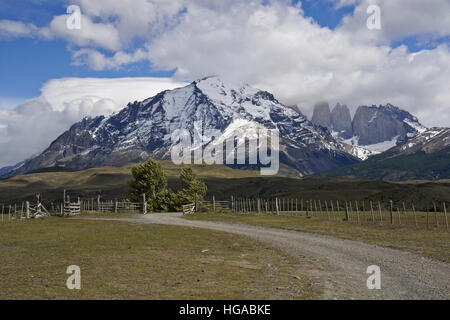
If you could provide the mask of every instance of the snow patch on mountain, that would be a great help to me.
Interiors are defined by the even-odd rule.
[[[343,141],[346,144],[352,147],[349,152],[361,160],[365,160],[374,155],[379,154],[388,150],[396,146],[399,136],[394,137],[390,140],[370,145],[359,146],[359,137],[355,136],[351,138]]]

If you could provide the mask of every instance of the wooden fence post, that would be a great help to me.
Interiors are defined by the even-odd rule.
[[[340,216],[340,209],[339,200],[336,200],[336,209],[338,217],[338,220],[341,221]]]
[[[435,215],[436,227],[438,229],[439,229],[439,225],[437,211],[436,204],[437,203],[433,202]]]
[[[415,224],[415,225],[417,229],[418,225],[416,214],[415,208],[413,202],[412,204],[412,208],[414,216]]]
[[[383,224],[383,216],[381,206],[380,201],[378,201],[378,205],[380,217],[380,224]]]
[[[359,202],[355,201],[356,210],[357,214],[357,219],[358,223],[360,223],[360,219],[359,212],[358,203]]]
[[[375,218],[374,214],[372,201],[370,201],[370,206],[372,218],[372,220],[375,224]]]
[[[216,209],[215,196],[213,194],[213,212],[215,215]]]
[[[352,205],[352,201],[349,201],[349,208],[350,210],[349,219],[352,220],[354,219],[354,217]]]
[[[306,201],[305,205],[306,203],[306,207],[305,216],[308,217],[309,215],[309,204],[307,199]]]
[[[446,204],[444,201],[443,205],[444,211],[445,216],[446,226],[447,231],[449,231],[448,218],[446,208]]]
[[[403,208],[405,219],[405,224],[407,227],[408,222],[407,219],[407,215],[405,203],[403,201]]]
[[[26,201],[26,219],[30,219],[30,205],[29,201]]]
[[[393,225],[393,202],[394,201],[390,200],[390,224]]]
[[[345,201],[345,220],[348,221],[349,221],[349,218],[348,205],[347,201]]]
[[[314,200],[314,206],[315,212],[314,212],[316,217],[318,217],[318,213],[317,202],[318,201]]]
[[[147,207],[146,194],[144,193],[142,194],[143,208],[143,213],[144,215],[147,214]]]

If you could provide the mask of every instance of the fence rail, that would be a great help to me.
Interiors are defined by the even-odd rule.
[[[230,201],[216,201],[214,195],[211,201],[196,201],[190,204],[183,205],[182,210],[184,215],[190,214],[196,211],[201,211],[217,213],[222,212],[254,213],[280,215],[292,215],[309,218],[318,218],[335,221],[356,223],[414,227],[438,230],[449,230],[447,207],[447,202],[437,203],[433,202],[423,211],[416,210],[414,203],[386,201],[348,201],[274,197],[275,198],[239,198],[231,197]],[[64,201],[59,204],[50,203],[50,211],[41,203],[39,194],[34,205],[27,201],[17,204],[1,205],[1,221],[19,220],[46,217],[52,215],[68,216],[77,215],[83,212],[92,211],[103,213],[113,212],[117,213],[124,212],[147,213],[147,204],[143,195],[143,202],[133,202],[113,200],[103,201],[98,196],[95,202],[94,199],[72,201],[64,192]]]
[[[420,212],[415,209],[414,202],[408,205],[404,202],[398,203],[394,205],[393,201],[386,202],[376,201],[350,201],[301,199],[293,198],[272,198],[268,199],[260,198],[237,198],[231,197],[231,212],[250,213],[259,213],[280,215],[281,214],[288,214],[307,217],[315,217],[329,220],[354,222],[359,224],[366,223],[387,225],[410,226],[418,228],[427,228],[444,229],[449,231],[447,205],[445,202],[439,204],[435,202],[431,203],[425,211]]]
[[[75,203],[71,203],[70,201],[65,201],[63,205],[63,216],[72,216],[81,214],[81,202],[79,201]]]
[[[195,212],[196,204],[194,203],[190,204],[184,205],[182,207],[183,215],[186,215],[191,214]]]

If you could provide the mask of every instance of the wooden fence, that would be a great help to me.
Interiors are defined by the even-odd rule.
[[[114,200],[101,201],[100,195],[95,200],[92,198],[88,200],[83,200],[81,203],[81,211],[93,211],[103,213],[123,213],[130,212],[147,214],[147,205],[144,194],[142,202],[130,202],[124,200],[120,201],[116,199]]]
[[[195,201],[195,211],[219,212],[229,210],[227,211],[231,210],[231,202],[229,201],[216,201],[214,195],[212,201],[205,201],[207,200],[199,201]]]
[[[97,202],[93,203],[89,201],[82,201],[82,211],[94,211],[102,213],[109,212],[117,213],[120,212],[138,212],[142,213],[143,209],[143,203],[138,203],[123,201],[112,200],[110,201],[105,201]]]
[[[355,201],[321,200],[308,200],[292,198],[273,198],[269,199],[257,198],[236,198],[232,197],[230,203],[232,212],[248,213],[271,214],[278,215],[285,214],[308,217],[315,217],[328,220],[341,221],[346,221],[358,223],[368,223],[386,225],[412,226],[418,228],[427,228],[444,229],[449,231],[447,205],[445,202],[439,204],[434,202],[424,211],[417,211],[413,203],[408,205],[404,202],[398,203],[394,205],[393,201],[386,202],[376,201]]]
[[[191,204],[183,205],[182,208],[183,215],[186,215],[194,213],[195,211],[196,206],[195,203],[193,203]]]
[[[62,216],[72,216],[81,214],[81,202],[79,199],[77,202],[73,202],[67,201],[64,202],[63,207]]]
[[[28,201],[23,202],[20,204],[11,204],[7,205],[3,204],[1,206],[1,217],[0,221],[5,221],[30,219],[35,218],[42,218],[50,216],[51,214],[40,201],[40,195],[37,195],[37,202],[34,204],[32,204]],[[7,220],[5,217],[7,213]]]

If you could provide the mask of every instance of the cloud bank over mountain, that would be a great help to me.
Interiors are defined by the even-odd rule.
[[[148,98],[164,90],[171,89],[185,85],[184,83],[172,81],[167,79],[149,78],[94,79],[67,78],[51,80],[43,86],[41,96],[24,102],[13,109],[0,108],[0,149],[2,153],[0,160],[0,167],[17,163],[45,149],[49,143],[76,122],[87,116],[107,115],[117,111],[126,106],[128,102]]]

